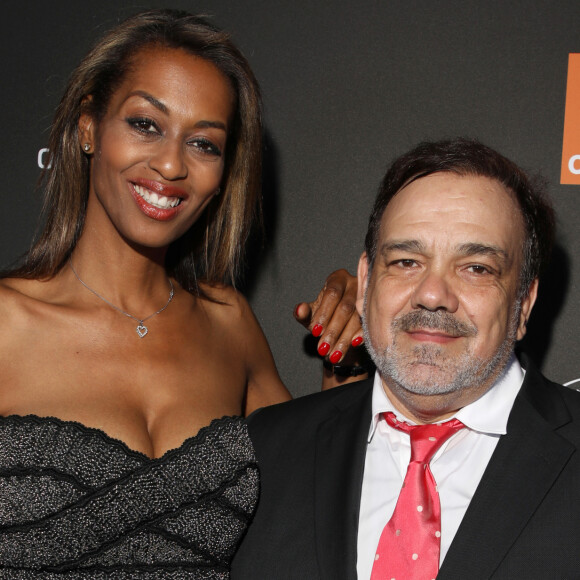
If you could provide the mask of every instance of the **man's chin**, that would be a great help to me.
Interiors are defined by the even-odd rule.
[[[442,395],[454,392],[467,386],[465,376],[458,377],[459,373],[454,367],[450,372],[450,365],[442,362],[426,361],[414,361],[405,363],[404,368],[388,369],[387,376],[382,378],[388,383],[392,381],[397,384],[400,388],[412,394],[425,395]]]

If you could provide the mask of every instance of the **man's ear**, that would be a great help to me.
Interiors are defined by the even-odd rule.
[[[535,278],[531,284],[527,296],[521,301],[521,308],[517,331],[516,338],[519,342],[525,336],[527,328],[527,323],[537,297],[539,282],[538,278]]]
[[[81,112],[78,123],[78,130],[79,144],[81,148],[85,153],[93,152],[95,143],[96,124],[92,115],[89,111],[89,107],[92,97],[88,96],[83,101],[81,105]]]
[[[359,260],[357,275],[358,279],[357,298],[356,305],[359,315],[362,316],[364,309],[364,298],[368,282],[369,270],[368,258],[366,252],[363,252]]]

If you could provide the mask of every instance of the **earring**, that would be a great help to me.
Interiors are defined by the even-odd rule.
[[[83,147],[84,152],[89,153],[91,149],[91,144],[87,142],[87,143],[84,144]]]

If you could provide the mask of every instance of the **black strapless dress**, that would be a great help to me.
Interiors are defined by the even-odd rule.
[[[257,502],[259,482],[254,453],[243,419],[227,417],[215,420],[179,448],[168,452],[160,459],[151,459],[98,430],[52,418],[10,416],[0,418],[0,578],[47,579],[168,579],[223,580],[229,578],[230,562],[250,520]]]

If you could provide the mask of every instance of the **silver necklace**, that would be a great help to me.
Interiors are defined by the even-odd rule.
[[[136,329],[137,334],[141,338],[145,337],[148,333],[148,329],[144,322],[164,311],[170,304],[174,296],[174,287],[170,278],[168,278],[170,286],[170,294],[167,303],[157,311],[146,317],[141,319],[125,311],[119,307],[113,304],[85,283],[79,276],[74,268],[70,259],[69,260],[69,265],[73,273],[77,279],[82,285],[96,296],[114,309],[128,317],[138,322]]]

